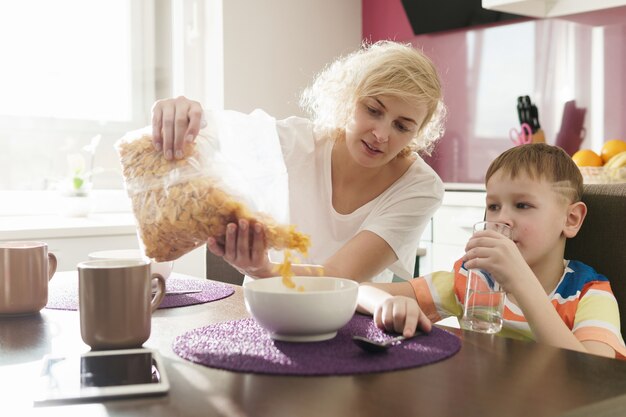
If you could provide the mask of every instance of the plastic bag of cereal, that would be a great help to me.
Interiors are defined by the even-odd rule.
[[[261,222],[266,226],[268,247],[276,250],[293,249],[305,254],[310,243],[309,237],[297,231],[294,225],[287,225],[288,201],[287,175],[273,118],[258,110],[248,115],[235,112],[224,111],[206,113],[207,125],[193,143],[185,144],[183,160],[169,160],[153,148],[150,127],[128,133],[115,144],[121,162],[125,187],[132,203],[132,207],[146,256],[159,262],[174,260],[205,243],[210,236],[223,243],[227,224],[245,218],[252,223]]]

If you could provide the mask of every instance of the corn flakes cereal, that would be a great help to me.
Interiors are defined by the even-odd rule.
[[[224,242],[227,224],[244,218],[251,223],[262,222],[266,227],[267,246],[278,250],[293,249],[305,254],[310,244],[309,237],[297,231],[293,225],[279,225],[269,216],[252,212],[222,188],[219,179],[203,174],[198,164],[198,158],[194,158],[195,143],[186,143],[184,150],[185,158],[178,160],[166,160],[161,153],[154,149],[150,135],[146,134],[133,140],[122,140],[116,145],[120,158],[127,191],[132,201],[132,207],[147,256],[159,262],[174,260],[205,243],[209,237],[213,237],[219,242]],[[288,276],[287,270],[283,268],[280,272]],[[191,171],[194,175],[185,175]],[[288,269],[290,274],[290,263]]]

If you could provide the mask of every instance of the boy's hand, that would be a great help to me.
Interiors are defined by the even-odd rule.
[[[402,333],[406,337],[411,337],[415,334],[417,326],[426,333],[431,331],[432,326],[431,322],[425,314],[420,309],[415,299],[402,296],[395,296],[384,299],[380,304],[376,306],[373,316],[375,324],[381,329],[398,333]]]
[[[513,277],[528,276],[528,274],[518,274],[523,271],[530,271],[530,276],[534,276],[519,250],[514,241],[492,230],[486,230],[475,233],[468,242],[465,248],[466,253],[462,258],[467,269],[482,269],[488,271],[491,275],[503,288],[506,292],[514,292],[513,286],[521,285],[523,284]]]

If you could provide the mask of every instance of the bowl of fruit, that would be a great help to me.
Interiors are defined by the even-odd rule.
[[[610,183],[619,183],[626,182],[626,141],[618,139],[613,139],[604,143],[599,154],[590,149],[582,149],[573,154],[572,158],[580,170],[585,184]]]

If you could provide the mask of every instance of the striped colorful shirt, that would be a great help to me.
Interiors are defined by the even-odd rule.
[[[559,315],[578,340],[583,341],[593,340],[609,344],[617,353],[617,358],[626,359],[626,349],[620,330],[619,308],[607,278],[582,262],[564,260],[565,268],[564,273],[556,287],[548,296]],[[463,313],[463,305],[468,274],[461,260],[455,263],[453,272],[437,272],[408,281],[412,286],[421,309],[434,322],[450,316],[455,316],[460,319]],[[503,316],[503,328],[499,335],[526,340],[534,340],[533,334],[520,308],[507,299],[505,305]]]

